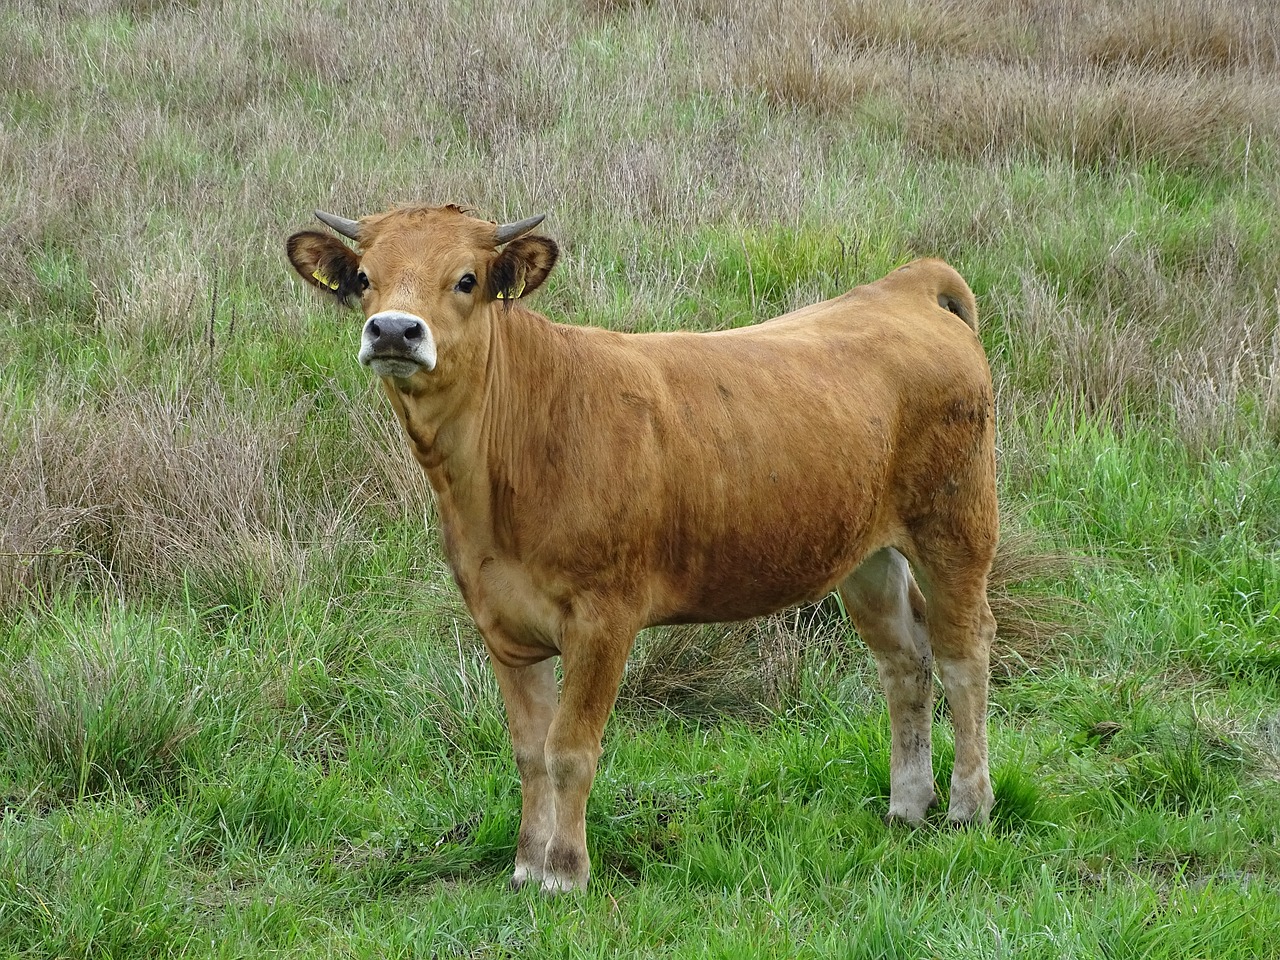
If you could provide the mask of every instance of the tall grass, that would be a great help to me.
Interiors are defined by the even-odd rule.
[[[348,6],[152,0],[12,0],[0,16],[0,784],[0,951],[20,956],[661,954],[1252,957],[1273,954],[1280,790],[1280,576],[1277,174],[1280,14],[1259,3],[887,0],[819,4],[669,0]],[[503,891],[520,809],[499,696],[438,544],[431,496],[378,392],[354,362],[356,319],[334,315],[290,279],[280,242],[319,206],[352,216],[411,200],[466,203],[496,220],[541,213],[566,254],[535,305],[558,319],[630,331],[738,326],[841,292],[921,254],[948,257],[974,285],[997,387],[1004,540],[990,590],[999,623],[990,729],[998,805],[988,830],[887,832],[888,726],[873,667],[832,602],[750,624],[646,632],[632,657],[589,811],[596,887],[577,903],[543,903]],[[951,772],[949,725],[939,722],[934,753],[940,789]]]
[[[180,651],[154,646],[131,636],[131,629],[148,629],[146,621],[105,622],[98,634],[80,635],[76,620],[64,625],[51,618],[62,630],[47,630],[25,656],[5,664],[0,689],[0,727],[3,731],[10,765],[49,782],[54,793],[66,797],[95,796],[116,788],[151,793],[169,786],[191,754],[191,741],[200,734],[201,693],[190,664],[182,663]],[[143,659],[138,650],[146,650],[152,659]]]

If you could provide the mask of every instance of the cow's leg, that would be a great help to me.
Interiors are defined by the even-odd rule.
[[[917,823],[936,802],[931,757],[931,730],[933,695],[932,655],[925,620],[924,601],[903,555],[891,548],[884,548],[866,559],[857,570],[843,581],[839,589],[854,626],[875,656],[879,677],[889,705],[891,734],[889,819]]]
[[[563,677],[560,706],[551,725],[546,744],[546,761],[554,795],[555,827],[547,847],[543,876],[543,890],[551,894],[585,887],[589,873],[585,817],[588,797],[596,772],[606,722],[617,695],[625,662],[635,631],[628,636],[612,633],[567,635],[562,648]]]
[[[553,660],[549,659],[530,666],[508,667],[491,660],[506,707],[512,744],[521,782],[522,809],[512,886],[518,887],[529,880],[542,882],[546,852],[555,824],[554,798],[545,755],[547,735],[556,712],[557,687]]]
[[[955,732],[955,761],[952,775],[948,819],[955,823],[986,821],[995,801],[988,768],[987,723],[989,657],[996,626],[986,596],[990,555],[984,547],[978,562],[955,563],[958,553],[950,553],[951,563],[940,569],[936,561],[948,553],[925,553],[920,584],[927,600],[929,633]]]

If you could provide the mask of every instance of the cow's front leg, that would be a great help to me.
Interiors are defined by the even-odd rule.
[[[585,819],[587,802],[601,753],[603,732],[619,688],[625,661],[635,634],[608,633],[568,636],[562,650],[563,680],[560,706],[551,725],[546,742],[546,762],[555,802],[555,827],[547,847],[542,880],[543,891],[554,893],[585,888],[590,871]]]
[[[557,691],[553,659],[549,659],[530,666],[508,668],[492,658],[492,663],[506,707],[509,729],[521,784],[522,808],[512,885],[517,888],[529,880],[543,882],[547,848],[555,826],[555,803],[546,761],[546,741],[556,710]]]

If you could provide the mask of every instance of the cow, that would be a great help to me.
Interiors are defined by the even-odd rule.
[[[590,874],[584,815],[607,724],[637,632],[646,626],[742,620],[840,593],[854,627],[875,657],[891,723],[889,821],[919,823],[937,802],[930,750],[935,668],[954,724],[955,754],[947,816],[952,823],[986,822],[993,805],[986,735],[989,653],[996,626],[985,593],[998,535],[992,379],[977,332],[975,298],[960,274],[940,260],[918,259],[865,286],[763,323],[713,332],[625,333],[553,322],[523,305],[558,262],[558,244],[534,231],[543,216],[498,226],[456,206],[414,205],[352,220],[316,210],[317,217],[356,247],[323,230],[301,231],[287,238],[287,256],[302,279],[365,315],[357,359],[375,373],[435,494],[447,562],[488,652],[503,697],[523,801],[512,884],[537,883],[549,894],[583,888]]]

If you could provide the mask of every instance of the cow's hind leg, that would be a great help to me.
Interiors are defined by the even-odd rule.
[[[512,886],[519,887],[527,881],[543,882],[546,853],[555,825],[554,797],[546,760],[546,739],[556,711],[557,687],[553,660],[549,659],[530,666],[508,668],[494,659],[492,663],[505,703],[513,749],[521,781],[522,809]]]
[[[931,730],[933,695],[933,660],[925,619],[924,601],[903,555],[891,548],[885,548],[868,557],[838,588],[856,629],[875,656],[879,675],[889,706],[891,733],[889,819],[917,823],[936,802],[931,757]]]
[[[955,761],[952,775],[948,819],[955,823],[986,822],[995,801],[988,768],[987,721],[990,652],[996,626],[986,597],[987,579],[995,541],[960,549],[950,536],[929,550],[927,543],[921,543],[920,584],[927,602],[930,639],[954,728],[955,740]]]

